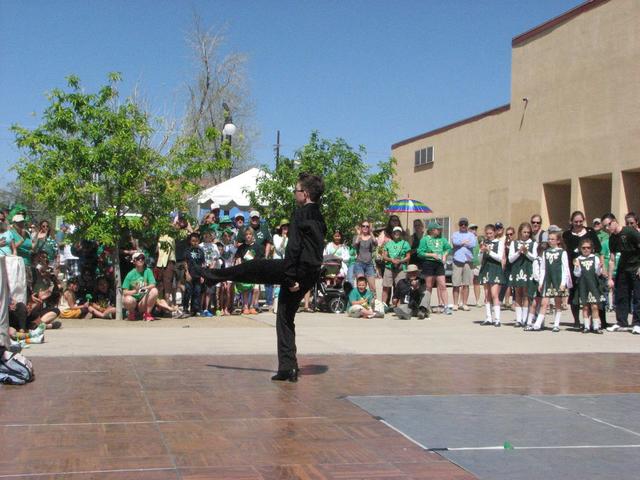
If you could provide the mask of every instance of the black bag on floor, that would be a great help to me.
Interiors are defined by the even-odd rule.
[[[5,349],[0,356],[0,383],[12,385],[22,385],[30,382],[34,380],[33,366],[30,360],[18,353],[13,353]]]

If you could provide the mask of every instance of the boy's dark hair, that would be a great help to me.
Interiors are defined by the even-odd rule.
[[[323,194],[325,188],[323,179],[320,176],[307,173],[300,173],[297,180],[301,187],[301,189],[306,191],[309,195],[310,200],[313,202],[318,202]]]
[[[362,281],[367,282],[367,280],[365,276],[361,276],[357,277],[356,281],[356,285]]]
[[[607,219],[611,221],[617,221],[617,220],[614,214],[610,212],[603,215],[602,214],[601,221],[603,221]]]
[[[197,232],[192,232],[189,236],[189,240],[190,240],[195,237],[195,238],[199,239],[200,237],[199,233]]]

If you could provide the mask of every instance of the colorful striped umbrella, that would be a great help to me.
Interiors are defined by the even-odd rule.
[[[408,224],[408,213],[432,213],[432,211],[427,205],[422,202],[418,200],[407,198],[403,199],[398,199],[388,206],[385,210],[386,213],[393,214],[406,213],[406,221]]]

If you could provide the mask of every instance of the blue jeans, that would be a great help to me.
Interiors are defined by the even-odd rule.
[[[183,302],[183,312],[200,313],[202,310],[201,306],[202,290],[202,285],[199,278],[195,279],[194,277],[191,282],[186,282],[184,295]],[[189,305],[191,308],[189,311]]]
[[[367,263],[356,261],[353,267],[353,275],[356,279],[361,276],[368,277],[375,277],[376,275],[375,265],[374,265],[373,261]]]
[[[270,284],[266,284],[264,288],[265,288],[265,302],[266,306],[271,306],[273,303],[274,285]]]

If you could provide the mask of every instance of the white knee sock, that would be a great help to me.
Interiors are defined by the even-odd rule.
[[[500,305],[498,305],[493,307],[493,311],[496,323],[500,323],[500,309],[501,309]]]
[[[544,321],[545,316],[541,314],[538,314],[537,318],[534,325],[533,324],[533,328],[537,330],[543,327]]]
[[[589,330],[590,328],[590,317],[586,316],[583,319],[584,324],[583,328],[586,330]]]
[[[601,329],[601,325],[600,320],[599,318],[593,318],[593,326],[594,330],[599,330]]]
[[[488,303],[485,304],[486,315],[486,319],[490,321],[491,321],[491,305]]]
[[[525,317],[527,325],[529,325],[533,324],[537,317],[536,318],[535,308],[533,312],[531,312],[528,307],[525,312],[524,319]]]
[[[516,318],[516,322],[517,324],[521,324],[523,323],[522,316],[522,312],[521,307],[517,306],[515,310]]]
[[[555,327],[559,328],[561,313],[561,309],[558,309],[555,314],[554,317],[554,327]]]

